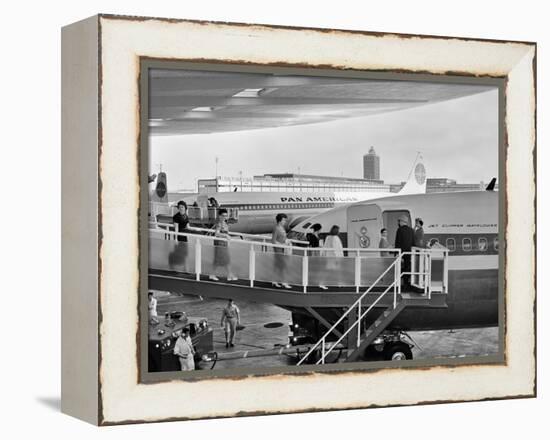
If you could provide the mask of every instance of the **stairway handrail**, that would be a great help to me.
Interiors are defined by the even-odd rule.
[[[395,267],[397,261],[401,259],[402,256],[401,251],[392,263],[369,287],[348,309],[319,340],[299,362],[297,365],[299,365],[327,338],[342,321],[354,308],[360,304],[360,303],[371,291],[377,284],[387,273],[390,269]],[[395,285],[396,279],[394,281],[385,291],[380,294],[373,304],[378,302],[389,290],[389,289]],[[345,336],[359,321],[357,319],[353,326],[346,331]],[[397,278],[400,280],[401,276],[393,278]],[[372,304],[369,310],[372,308]],[[324,354],[322,359],[324,359]]]
[[[380,294],[376,300],[368,307],[368,309],[361,313],[357,320],[350,326],[334,344],[339,344],[343,338],[347,336],[351,330],[352,330],[358,325],[360,320],[369,313],[375,305],[379,302],[384,295],[388,293],[389,289],[393,288],[395,281],[390,285],[388,286],[384,292]],[[324,361],[325,358],[333,351],[333,347],[330,347],[322,356],[316,363],[317,364]]]

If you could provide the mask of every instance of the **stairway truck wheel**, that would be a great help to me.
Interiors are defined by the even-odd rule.
[[[411,349],[409,345],[403,342],[398,342],[394,343],[390,343],[385,346],[383,355],[385,360],[396,360],[394,361],[412,359],[413,357]]]

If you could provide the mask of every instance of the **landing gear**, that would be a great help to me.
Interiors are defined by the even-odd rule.
[[[411,347],[407,343],[403,342],[396,342],[388,344],[384,347],[383,354],[385,360],[389,360],[396,361],[412,359],[413,357]]]
[[[382,333],[365,351],[364,356],[364,360],[369,361],[374,361],[387,360],[393,361],[408,360],[413,358],[412,349],[413,345],[409,343],[404,333],[397,331],[388,331]]]

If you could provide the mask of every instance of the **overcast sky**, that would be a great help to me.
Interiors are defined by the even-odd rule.
[[[270,173],[295,172],[332,176],[363,177],[362,158],[372,145],[380,157],[381,178],[388,183],[399,183],[407,178],[417,152],[422,152],[428,177],[447,177],[463,183],[487,182],[498,173],[498,90],[491,91],[449,101],[379,115],[314,124],[224,133],[150,137],[150,173],[158,172],[160,163],[167,174],[169,190],[196,189],[196,179],[215,176],[215,158],[219,157],[218,174],[224,176],[239,176],[239,171],[248,176]]]

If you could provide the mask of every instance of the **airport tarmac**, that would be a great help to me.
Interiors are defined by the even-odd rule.
[[[214,332],[214,351],[223,354],[248,356],[237,359],[219,360],[215,366],[215,370],[245,367],[272,367],[294,365],[294,360],[286,354],[256,357],[249,354],[259,350],[267,350],[286,345],[288,341],[289,328],[288,324],[291,320],[291,313],[275,305],[249,302],[238,302],[237,305],[240,309],[242,330],[238,331],[233,348],[226,348],[223,328],[221,326],[221,314],[228,301],[208,298],[201,299],[195,295],[158,294],[157,312],[161,315],[168,311],[184,311],[188,316],[207,319]],[[413,349],[414,359],[447,358],[470,356],[486,356],[498,353],[498,326],[489,328],[408,332],[417,345]]]

